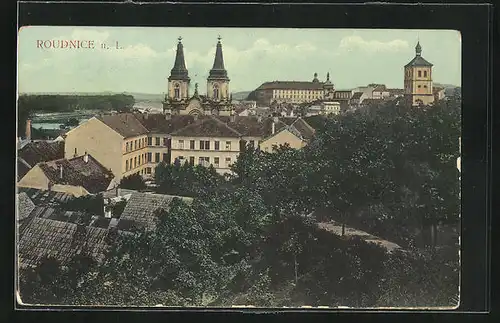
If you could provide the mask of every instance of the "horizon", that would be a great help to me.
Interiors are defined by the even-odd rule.
[[[328,71],[337,89],[351,89],[372,83],[383,84],[390,88],[403,88],[403,68],[415,55],[415,46],[418,40],[423,48],[422,56],[433,64],[433,83],[461,87],[461,45],[459,32],[450,30],[302,29],[252,28],[182,28],[160,27],[69,27],[31,26],[22,28],[18,35],[18,93],[137,93],[151,95],[164,95],[167,91],[167,79],[173,66],[178,37],[182,36],[185,60],[191,80],[190,88],[194,90],[194,84],[198,83],[202,93],[206,92],[206,78],[213,63],[217,36],[221,34],[225,68],[231,81],[229,85],[231,93],[252,91],[265,82],[278,81],[311,81],[315,72],[323,82]],[[51,49],[37,48],[38,40],[93,40],[96,44],[96,49]],[[105,42],[111,47],[118,41],[119,49],[113,48],[106,50],[99,48],[97,44]]]

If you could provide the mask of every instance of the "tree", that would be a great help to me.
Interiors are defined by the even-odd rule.
[[[147,188],[146,184],[144,180],[140,174],[133,174],[122,178],[119,185],[121,188],[133,190],[142,190]]]

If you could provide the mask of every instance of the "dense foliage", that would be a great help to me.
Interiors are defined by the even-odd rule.
[[[245,148],[232,168],[234,175],[226,179],[211,168],[178,163],[159,165],[155,173],[159,191],[167,194],[195,196],[191,204],[175,198],[168,210],[158,210],[158,223],[154,231],[138,230],[131,234],[110,233],[108,240],[110,248],[103,262],[86,267],[88,271],[69,274],[73,268],[48,260],[23,276],[20,294],[29,301],[80,304],[140,305],[229,305],[284,306],[316,305],[365,307],[380,306],[453,306],[458,302],[458,241],[436,245],[436,239],[424,239],[422,232],[439,224],[457,228],[460,208],[458,173],[456,166],[460,128],[459,101],[452,100],[429,107],[409,108],[390,103],[325,120],[308,146],[300,151],[286,146],[275,147],[273,153]],[[383,248],[360,239],[335,235],[319,228],[317,222],[332,219],[346,223],[400,244],[406,250],[389,253]]]
[[[142,176],[141,175],[136,173],[122,178],[119,185],[120,187],[121,188],[133,190],[142,190],[147,188],[147,186]]]
[[[104,216],[104,200],[102,194],[96,195],[87,195],[73,198],[61,203],[57,207],[60,209],[68,211],[79,211],[95,215]]]

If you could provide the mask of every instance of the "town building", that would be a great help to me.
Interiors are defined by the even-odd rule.
[[[434,101],[434,97],[432,75],[432,69],[433,65],[422,57],[422,47],[418,41],[415,50],[416,56],[404,67],[404,84],[405,96],[407,103],[413,106],[426,105],[432,104]]]
[[[40,140],[33,141],[31,140],[26,140],[19,143],[17,154],[17,179],[18,181],[26,175],[32,167],[39,163],[64,158],[64,142],[59,141],[55,142]]]
[[[373,89],[372,94],[372,98],[377,99],[381,99],[386,98],[390,96],[390,92],[389,91],[386,87],[385,85],[379,85]]]
[[[233,109],[232,100],[229,89],[229,84],[230,80],[224,64],[222,45],[220,35],[216,47],[214,61],[212,68],[207,79],[207,95],[200,95],[198,91],[198,84],[195,82],[195,91],[193,96],[189,96],[189,90],[190,80],[185,62],[183,46],[181,42],[182,38],[179,36],[177,47],[175,61],[168,80],[168,92],[163,103],[163,112],[167,115],[229,115]]]
[[[333,84],[331,83],[329,73],[327,73],[327,78],[325,82],[320,82],[318,79],[318,74],[314,72],[314,77],[312,81],[276,81],[263,83],[249,96],[255,99],[258,105],[263,106],[269,105],[273,102],[282,103],[288,103],[297,104],[322,100],[326,98],[332,98],[335,90]]]
[[[437,101],[442,100],[446,97],[445,92],[445,88],[443,87],[433,87],[434,101]]]
[[[301,118],[297,118],[296,120],[289,125],[284,126],[280,128],[280,130],[272,132],[268,137],[262,139],[259,145],[260,150],[266,152],[273,152],[273,147],[277,147],[286,143],[292,148],[296,149],[300,149],[304,147],[311,140],[314,135],[315,131],[308,123]],[[277,123],[277,117],[274,122]]]
[[[69,159],[61,159],[52,161],[37,163],[18,183],[18,187],[29,188],[66,193],[77,197],[90,194],[96,194],[106,190],[115,185],[113,173],[102,165],[93,157],[88,154],[82,156]]]

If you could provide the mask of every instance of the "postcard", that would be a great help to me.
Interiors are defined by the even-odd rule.
[[[18,45],[16,272],[17,303],[32,306],[198,307],[203,308],[454,309],[460,304],[460,217],[461,33],[452,30],[322,29],[25,26],[19,30]]]

